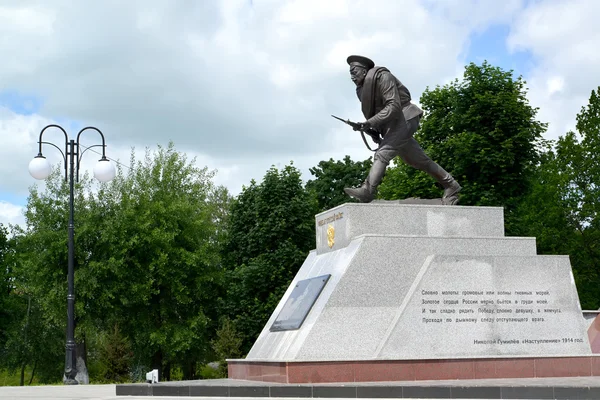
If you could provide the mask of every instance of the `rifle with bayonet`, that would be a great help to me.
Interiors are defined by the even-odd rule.
[[[379,145],[381,142],[381,137],[380,133],[376,130],[370,127],[365,129],[360,123],[353,122],[348,119],[346,120],[333,115],[330,115],[334,118],[345,123],[353,128],[354,131],[360,131],[364,142],[368,149],[372,151],[376,151],[371,149],[366,140],[364,134],[369,135],[374,142]]]

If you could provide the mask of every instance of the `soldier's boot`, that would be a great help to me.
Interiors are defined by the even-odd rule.
[[[369,203],[374,199],[377,193],[377,188],[380,184],[384,176],[387,164],[377,158],[374,162],[366,179],[360,187],[356,188],[344,188],[344,192],[348,195],[359,200],[362,203]]]
[[[442,205],[454,205],[458,203],[458,195],[462,188],[458,182],[451,175],[435,162],[431,162],[427,172],[433,177],[441,184],[444,189],[444,192],[442,198]]]
[[[456,205],[459,199],[458,195],[462,188],[460,184],[448,173],[441,183],[444,188],[444,191],[442,199],[442,205]]]

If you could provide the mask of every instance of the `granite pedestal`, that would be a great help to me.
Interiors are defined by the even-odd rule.
[[[588,335],[588,323],[583,318],[568,255],[542,256],[536,254],[535,238],[504,236],[503,208],[389,203],[349,203],[315,216],[316,247],[308,256],[245,359],[229,360],[229,378],[288,383],[346,382],[577,376],[600,376],[600,358],[592,352]]]

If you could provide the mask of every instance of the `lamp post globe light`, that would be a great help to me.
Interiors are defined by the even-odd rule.
[[[52,124],[43,128],[39,136],[39,153],[29,164],[29,172],[32,177],[39,180],[47,179],[51,172],[51,165],[42,153],[42,145],[47,144],[57,148],[63,156],[65,172],[65,179],[69,184],[69,213],[68,236],[68,281],[66,349],[64,379],[64,384],[79,384],[75,378],[77,374],[74,333],[75,328],[74,307],[75,302],[74,287],[74,179],[79,180],[79,167],[83,153],[93,147],[102,147],[102,157],[94,168],[94,175],[100,182],[107,182],[113,179],[116,173],[115,166],[105,157],[105,139],[103,133],[95,127],[86,127],[80,130],[75,140],[70,139],[66,131],[59,125]],[[42,141],[43,133],[50,128],[56,128],[62,131],[65,137],[65,148],[64,152],[54,144]],[[94,130],[100,135],[102,144],[88,147],[80,153],[80,137],[83,132],[88,130]]]

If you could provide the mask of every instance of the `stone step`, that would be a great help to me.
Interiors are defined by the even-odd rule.
[[[428,279],[432,270],[437,272],[432,279],[433,285],[425,285],[423,289],[460,290],[461,296],[442,297],[463,299],[462,291],[494,288],[495,277],[499,278],[497,290],[513,290],[533,284],[543,278],[548,278],[551,268],[537,267],[537,262],[522,260],[536,259],[535,239],[514,237],[470,238],[417,237],[394,235],[362,235],[340,250],[322,254],[310,253],[247,356],[247,360],[268,360],[273,361],[296,360],[325,361],[349,359],[372,359],[388,351],[389,346],[379,349],[386,343],[399,316],[414,312],[419,313],[406,323],[421,327],[421,308],[408,300],[421,301],[420,288],[412,288]],[[464,272],[460,279],[444,273],[445,267],[438,265],[439,256],[466,258]],[[450,341],[442,335],[453,332],[450,325],[425,324],[432,331],[425,334],[422,340],[439,339],[442,344]],[[568,280],[560,284],[570,289],[568,260],[560,266],[561,276]],[[429,346],[420,346],[412,340],[416,350],[425,353],[432,350]],[[294,324],[296,328],[284,330],[272,328]],[[328,277],[327,281],[320,287],[317,278]],[[472,329],[470,324],[457,324],[464,330]],[[532,289],[546,288],[545,280],[543,285],[537,283]],[[451,267],[458,272],[463,264]],[[510,257],[509,261],[502,261],[500,257]],[[576,317],[581,321],[581,309]],[[547,265],[554,265],[553,258]],[[420,292],[413,296],[414,289]],[[481,350],[484,346],[474,346]]]
[[[363,234],[419,236],[438,237],[504,237],[504,219],[502,207],[447,206],[427,204],[411,204],[392,202],[374,202],[372,203],[347,203],[331,209],[315,216],[316,234],[316,252],[320,254],[346,247],[355,238]]]

